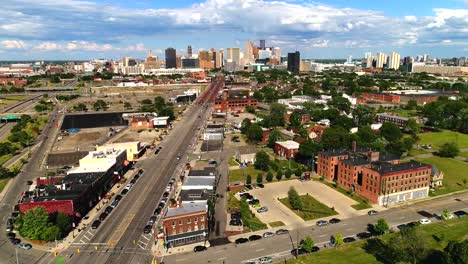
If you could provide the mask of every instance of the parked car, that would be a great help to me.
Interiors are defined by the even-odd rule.
[[[104,212],[100,214],[99,219],[100,221],[104,221],[108,215],[108,213]]]
[[[113,199],[116,200],[119,202],[123,197],[122,195],[115,195],[117,196]]]
[[[146,225],[144,228],[143,233],[146,234],[150,233],[152,229],[152,225]]]
[[[16,236],[16,234],[12,232],[8,232],[6,236],[8,236],[6,237],[10,239],[11,238],[15,238]]]
[[[286,229],[280,229],[276,231],[275,234],[278,235],[288,234],[290,232]]]
[[[366,239],[372,237],[372,234],[369,232],[362,232],[355,235],[360,239]]]
[[[236,211],[232,212],[231,213],[231,219],[235,219],[237,220],[241,219],[241,213]]]
[[[19,246],[21,249],[28,250],[32,248],[32,245],[28,243],[20,243]]]
[[[120,200],[115,200],[111,203],[110,207],[114,208],[118,205],[119,201]]]
[[[272,263],[272,258],[268,256],[263,257],[259,258],[260,264],[271,263]]]
[[[251,200],[250,202],[247,202],[251,205],[255,205],[260,203],[261,202],[257,199],[255,199]]]
[[[165,198],[169,196],[170,193],[167,191],[163,193],[163,197]]]
[[[122,195],[126,195],[128,193],[129,189],[123,189],[120,194]]]
[[[139,169],[138,172],[139,175],[141,175],[145,172],[144,171],[143,169]]]
[[[320,220],[316,222],[316,225],[320,227],[320,226],[324,226],[328,225],[328,221],[324,220]]]
[[[331,224],[335,224],[341,222],[341,220],[336,218],[333,218],[329,220],[330,225]]]
[[[140,176],[139,174],[136,174],[133,179],[136,180],[138,180]]]
[[[158,205],[158,207],[162,207],[162,209],[165,205],[165,203],[164,202],[160,202]]]
[[[150,225],[154,225],[155,221],[156,223],[157,217],[158,216],[154,216],[154,215],[150,217],[148,225],[149,224]]]
[[[262,206],[264,207],[261,207],[258,209],[257,210],[258,213],[263,213],[268,211],[268,208],[266,206]]]
[[[101,222],[100,220],[95,220],[92,224],[92,226],[91,224],[92,229],[96,229],[100,226]]]
[[[19,245],[21,242],[21,240],[17,238],[10,238],[11,243],[14,245]]]
[[[357,240],[353,237],[347,237],[343,239],[343,242],[346,243],[350,243],[355,241]]]
[[[249,241],[247,238],[239,238],[235,240],[236,245],[237,244],[240,244],[245,243]]]
[[[131,184],[135,184],[136,183],[136,179],[134,177],[130,182]]]
[[[368,213],[369,216],[376,215],[379,213],[375,210],[372,210],[368,211]]]
[[[263,234],[263,238],[267,238],[272,237],[276,234],[272,232],[266,232]]]
[[[303,255],[308,253],[305,249],[301,248],[296,248],[291,250],[291,254],[296,257],[297,256]]]
[[[125,187],[125,189],[130,190],[132,188],[133,184],[134,183],[129,182],[131,183],[128,183]]]
[[[157,207],[154,211],[153,214],[155,215],[159,215],[161,213],[162,209],[161,207]]]
[[[249,241],[252,241],[259,240],[263,237],[259,235],[252,235],[250,236],[249,237]]]
[[[311,253],[312,252],[316,252],[320,250],[321,249],[317,246],[316,246],[312,247]]]
[[[425,225],[426,224],[430,224],[431,222],[432,221],[426,218],[423,218],[419,220],[419,223]]]
[[[207,250],[207,247],[205,246],[198,245],[200,246],[195,246],[193,251],[195,252],[199,252]]]
[[[233,226],[242,226],[242,221],[237,219],[231,219],[229,224]]]
[[[457,216],[459,218],[460,218],[467,215],[467,212],[466,212],[462,210],[458,210],[460,211],[456,211],[452,213]]]
[[[107,214],[111,214],[110,213],[113,209],[113,207],[109,206],[108,205],[105,209],[105,211]]]

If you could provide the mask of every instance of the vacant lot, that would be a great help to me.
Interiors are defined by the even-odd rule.
[[[468,170],[468,163],[458,160],[449,158],[445,158],[435,156],[428,158],[418,159],[418,161],[429,164],[434,165],[442,171],[444,172],[443,187],[431,192],[431,196],[434,196],[443,194],[462,190],[468,188],[468,183],[464,185],[463,179],[466,179],[468,182],[468,174],[466,173]]]
[[[464,148],[468,148],[468,135],[457,132],[451,131],[443,131],[441,132],[436,132],[424,133],[418,134],[418,135],[420,139],[418,143],[419,144],[432,144],[433,148],[437,150],[443,144],[449,142],[453,142],[457,143],[460,149]]]
[[[335,210],[321,203],[312,197],[308,195],[300,196],[303,206],[301,210],[293,210],[289,202],[289,198],[281,198],[280,201],[291,210],[299,216],[306,221],[326,217],[338,214]]]

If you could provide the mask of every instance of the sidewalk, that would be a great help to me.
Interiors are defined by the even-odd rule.
[[[38,250],[50,252],[59,252],[67,249],[75,240],[79,236],[81,232],[85,230],[88,225],[93,221],[95,217],[99,215],[101,212],[111,200],[119,191],[125,187],[125,184],[117,183],[109,190],[108,194],[112,194],[111,199],[103,199],[93,208],[87,213],[88,218],[86,219],[83,218],[79,224],[69,233],[67,237],[63,238],[61,241],[57,241],[57,246],[42,245],[34,244],[33,247]],[[130,170],[122,177],[127,181],[131,178],[136,174],[137,170]],[[53,244],[52,242],[48,244]]]
[[[206,242],[202,242],[186,245],[167,249],[167,253],[165,248],[164,247],[164,243],[163,239],[158,239],[157,243],[152,245],[151,251],[154,256],[159,257],[164,257],[169,255],[185,253],[189,252],[193,252],[194,247],[199,246],[203,246],[210,247],[210,244],[208,240]]]

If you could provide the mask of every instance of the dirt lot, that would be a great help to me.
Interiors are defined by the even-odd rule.
[[[52,149],[54,151],[58,151],[63,152],[61,151],[83,150],[93,150],[95,146],[103,137],[107,135],[109,128],[92,128],[88,129],[83,129],[76,133],[70,134],[67,136],[63,136],[63,139],[59,141],[56,141]]]
[[[129,128],[120,134],[111,139],[110,142],[118,143],[121,142],[138,141],[146,143],[153,143],[153,140],[158,140],[159,136],[164,134],[163,129],[158,129],[138,130]]]
[[[250,113],[244,112],[246,113],[240,113],[238,117],[235,116],[230,113],[227,114],[227,123],[232,123],[230,124],[235,125],[239,124],[246,118],[253,120],[255,117],[255,115]]]

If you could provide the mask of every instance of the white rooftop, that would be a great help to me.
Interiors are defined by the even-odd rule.
[[[286,140],[288,141],[277,141],[276,143],[280,145],[285,148],[290,149],[298,149],[299,147],[299,143],[296,142],[291,140]]]

